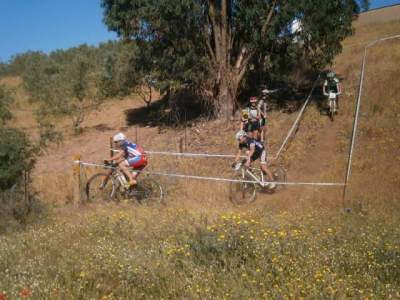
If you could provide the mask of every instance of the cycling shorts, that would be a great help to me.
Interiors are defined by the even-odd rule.
[[[265,149],[260,152],[256,152],[252,155],[251,160],[253,162],[257,160],[258,159],[260,159],[260,163],[263,164],[267,164],[266,157],[267,159],[267,154]]]
[[[126,165],[127,164],[132,168],[135,170],[141,170],[145,168],[147,164],[147,159],[145,155],[139,155],[141,156],[136,156],[132,158],[128,158],[126,161]]]
[[[257,120],[251,121],[253,120],[250,120],[244,124],[243,130],[246,132],[251,132],[257,130],[261,129],[260,128],[260,122]]]

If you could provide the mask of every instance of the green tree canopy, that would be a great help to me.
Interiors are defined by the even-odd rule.
[[[215,111],[219,114],[231,115],[238,94],[249,81],[250,69],[260,72],[279,72],[279,65],[293,66],[299,58],[316,68],[323,66],[332,61],[333,57],[341,50],[340,42],[352,32],[351,24],[358,11],[358,6],[355,0],[257,0],[251,1],[225,0],[101,0],[104,11],[104,20],[109,29],[115,31],[124,39],[135,40],[138,46],[146,50],[156,69],[157,80],[173,85],[194,87],[199,90],[205,98],[213,99]],[[298,26],[295,31],[293,26],[295,22]]]
[[[13,98],[10,92],[2,85],[0,85],[0,126],[5,124],[6,121],[11,119],[12,118],[12,114],[9,110],[9,104],[13,102]]]
[[[24,170],[28,170],[32,167],[32,162],[30,159],[32,155],[32,149],[28,140],[24,133],[16,129],[6,128],[0,128],[0,191],[9,188],[19,180]]]

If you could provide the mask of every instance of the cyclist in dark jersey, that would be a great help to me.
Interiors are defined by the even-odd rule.
[[[342,92],[341,86],[339,80],[334,72],[330,71],[331,72],[328,72],[326,76],[326,80],[324,82],[322,89],[324,95],[329,96],[329,93],[333,93],[336,94],[336,99],[337,109],[339,109],[339,96]]]
[[[259,104],[257,97],[250,97],[249,106],[245,108],[242,112],[241,128],[239,128],[247,133],[253,138],[260,140],[261,136],[262,126],[265,126],[262,122],[264,115]]]
[[[240,157],[244,149],[247,156],[245,166],[249,168],[251,163],[259,159],[261,164],[260,164],[262,172],[266,175],[269,181],[274,181],[273,176],[271,172],[267,166],[267,154],[264,145],[259,141],[255,139],[250,137],[242,130],[236,134],[236,138],[239,143],[239,149],[235,161],[237,165],[240,161]],[[276,185],[274,183],[270,183],[268,188],[275,188]]]

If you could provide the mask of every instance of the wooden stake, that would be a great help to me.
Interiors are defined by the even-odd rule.
[[[179,142],[179,148],[178,149],[179,153],[183,153],[183,139],[184,138],[180,137]]]
[[[113,137],[110,137],[109,143],[110,147],[110,156],[111,158],[114,154],[113,149]]]
[[[74,191],[73,196],[74,200],[74,204],[80,203],[81,201],[81,193],[82,189],[81,182],[81,163],[76,163],[74,163],[73,169],[74,187]],[[81,158],[81,155],[77,155],[74,157],[74,161],[78,161],[80,162]]]
[[[184,143],[184,149],[186,152],[187,148],[187,128],[185,124],[185,131],[184,140],[185,138]]]

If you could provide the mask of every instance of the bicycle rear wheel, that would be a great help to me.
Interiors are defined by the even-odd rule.
[[[242,182],[231,182],[230,187],[230,200],[233,204],[240,205],[248,204],[256,200],[256,191],[257,189],[256,184],[252,183]],[[251,180],[246,176],[242,177],[244,176],[238,174],[238,175],[233,178],[233,179],[238,180]]]
[[[274,178],[274,181],[279,182],[286,182],[287,180],[286,170],[281,166],[279,165],[271,165],[270,168]],[[285,189],[286,187],[286,185],[279,184],[273,189],[276,193],[276,191],[280,191]]]
[[[155,180],[151,178],[145,178],[140,181],[139,181],[137,185],[132,192],[132,194],[136,199],[139,203],[157,203],[159,204],[163,202],[164,194],[164,192],[162,186]]]
[[[88,181],[86,185],[85,192],[86,192],[87,200],[91,202],[98,200],[109,201],[115,198],[116,190],[116,185],[111,177],[106,180],[107,174],[105,173],[99,173],[92,176]]]

